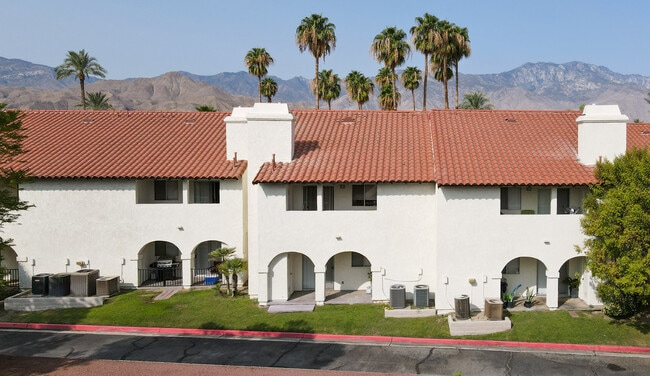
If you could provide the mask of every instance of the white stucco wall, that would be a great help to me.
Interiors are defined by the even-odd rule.
[[[87,267],[100,270],[101,275],[118,275],[126,285],[137,285],[138,252],[148,243],[159,240],[173,243],[179,248],[184,265],[184,270],[188,270],[193,249],[203,241],[216,240],[238,249],[242,254],[243,242],[242,182],[236,180],[220,181],[220,204],[188,204],[188,181],[183,182],[183,203],[166,203],[136,204],[136,180],[69,179],[71,180],[37,180],[22,187],[21,198],[35,206],[22,213],[18,223],[7,225],[3,232],[14,239],[14,246],[21,269],[21,285],[28,288],[33,274],[67,272],[78,270],[77,261],[85,261]]]

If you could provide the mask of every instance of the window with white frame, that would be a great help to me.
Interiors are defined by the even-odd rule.
[[[220,185],[219,181],[209,181],[193,181],[193,203],[220,203]]]
[[[352,206],[368,206],[372,207],[377,206],[377,184],[360,184],[358,185],[352,185]]]
[[[180,180],[154,180],[154,201],[175,201],[179,200],[179,190]]]
[[[501,187],[501,197],[500,201],[502,210],[521,210],[521,187]]]

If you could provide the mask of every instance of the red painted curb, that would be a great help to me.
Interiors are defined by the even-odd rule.
[[[460,346],[490,347],[539,349],[569,351],[583,351],[598,352],[621,353],[650,354],[650,347],[619,346],[611,345],[595,345],[525,342],[486,340],[455,339],[419,338],[406,337],[370,336],[286,332],[276,332],[233,330],[205,329],[145,327],[63,324],[21,323],[0,322],[0,329],[62,330],[73,331],[119,333],[138,333],[172,335],[201,335],[235,337],[277,338],[304,339],[326,341],[357,342],[417,344]]]

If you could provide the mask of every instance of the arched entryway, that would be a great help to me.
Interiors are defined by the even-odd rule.
[[[528,257],[519,257],[511,260],[506,264],[502,270],[502,292],[505,291],[508,295],[513,293],[515,298],[519,297],[524,294],[527,288],[538,296],[546,296],[547,290],[547,276],[545,264],[536,258]],[[517,286],[520,286],[517,290]]]
[[[568,260],[563,264],[559,270],[558,295],[561,298],[576,298],[580,297],[580,284],[582,281],[586,263],[586,257],[582,256],[578,256]]]
[[[268,266],[268,288],[269,292],[268,301],[287,301],[295,292],[310,292],[315,290],[315,279],[314,264],[312,260],[304,254],[297,252],[284,252],[274,257]]]
[[[335,254],[329,259],[326,265],[325,282],[325,286],[326,290],[342,291],[365,290],[371,286],[371,263],[363,254],[352,251],[348,251]]]
[[[156,287],[169,286],[183,286],[181,253],[178,247],[172,243],[165,241],[153,241],[142,247],[138,254],[138,286]]]
[[[0,277],[4,282],[5,286],[18,287],[19,285],[19,271],[16,252],[10,247],[6,246],[2,246],[0,249],[0,253],[2,257],[1,265],[2,265],[4,273]]]
[[[218,281],[218,273],[217,269],[220,261],[211,261],[209,255],[211,252],[223,247],[225,243],[215,240],[208,240],[197,245],[192,252],[190,271],[192,276],[192,285],[215,285]]]

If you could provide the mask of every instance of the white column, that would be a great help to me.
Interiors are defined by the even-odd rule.
[[[258,273],[258,304],[261,306],[266,306],[268,303],[268,270],[259,270]]]
[[[323,305],[325,300],[325,275],[326,267],[320,265],[314,267],[315,279],[315,303],[318,305]]]
[[[383,284],[381,283],[382,277],[382,268],[380,267],[375,268],[377,269],[371,268],[371,275],[372,273],[371,279],[372,291],[371,295],[372,301],[382,301],[387,299],[380,287]]]
[[[558,290],[559,276],[559,272],[552,272],[547,269],[546,274],[547,278],[546,297],[546,304],[550,310],[554,310],[558,308]]]
[[[183,257],[181,258],[182,262],[182,283],[184,288],[188,288],[191,287],[192,283],[191,266],[191,257]]]

